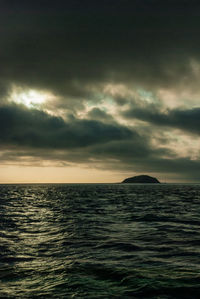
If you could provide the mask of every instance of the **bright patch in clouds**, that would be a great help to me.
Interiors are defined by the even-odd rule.
[[[17,86],[13,87],[11,94],[9,98],[10,101],[13,102],[27,106],[29,108],[40,106],[45,102],[53,97],[50,93],[42,91],[40,91],[32,89],[24,89],[20,87],[15,87]]]

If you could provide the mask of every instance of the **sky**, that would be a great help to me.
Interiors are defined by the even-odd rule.
[[[50,1],[0,0],[0,183],[70,183],[119,182],[127,177],[142,174],[146,174],[157,177],[161,182],[200,182],[200,10],[200,2],[191,0],[112,0],[90,1],[86,0]]]

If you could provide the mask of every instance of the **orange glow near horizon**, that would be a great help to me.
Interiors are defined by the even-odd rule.
[[[111,171],[92,169],[76,167],[40,167],[18,166],[5,166],[1,166],[0,177],[0,184],[7,183],[113,183],[123,181],[124,175],[120,173],[114,173]]]
[[[45,167],[32,166],[2,165],[0,168],[0,184],[14,184],[51,183],[59,183],[63,184],[72,183],[117,183],[122,182],[125,178],[142,174],[146,174],[155,177],[162,183],[181,183],[185,183],[190,182],[187,178],[183,179],[174,174],[165,174],[165,177],[162,173],[130,172],[126,172],[110,170],[102,170],[93,168],[89,168],[77,166],[71,167],[57,167],[53,166]]]

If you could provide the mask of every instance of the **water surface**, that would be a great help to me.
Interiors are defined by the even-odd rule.
[[[35,297],[48,298],[200,298],[200,185],[155,185],[91,184],[69,185],[0,185],[0,298],[31,298]]]

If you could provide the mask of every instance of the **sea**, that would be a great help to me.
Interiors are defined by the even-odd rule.
[[[200,298],[200,184],[32,184],[16,185],[0,185],[0,298],[164,298]]]

